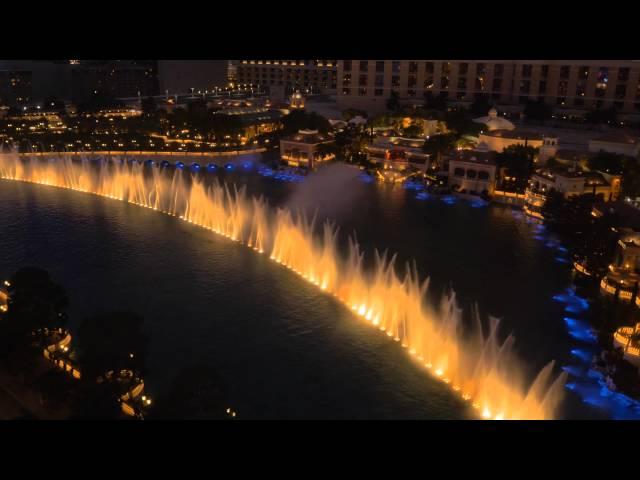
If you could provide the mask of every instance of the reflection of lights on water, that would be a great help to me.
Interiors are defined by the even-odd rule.
[[[253,219],[258,222],[253,228],[250,238],[243,238],[243,223],[251,212],[242,210],[245,206],[242,193],[226,191],[218,186],[218,197],[207,191],[195,179],[190,190],[175,190],[175,203],[163,207],[157,199],[151,202],[152,195],[128,198],[140,188],[140,170],[125,164],[120,177],[105,176],[100,189],[94,191],[90,187],[91,183],[68,186],[65,182],[74,176],[59,177],[59,172],[47,172],[47,178],[17,178],[27,181],[68,188],[113,199],[124,200],[132,204],[162,212],[221,235],[236,242],[245,244],[254,251],[264,253],[262,237],[272,233],[265,229],[274,227],[275,239],[266,237],[268,242],[275,242],[269,258],[301,276],[321,290],[338,298],[359,316],[370,322],[381,331],[408,350],[411,356],[423,362],[426,353],[428,358],[437,358],[439,363],[446,366],[448,377],[443,366],[433,369],[431,362],[424,362],[424,366],[465,400],[469,400],[485,388],[481,382],[476,383],[474,378],[459,378],[464,374],[455,363],[459,350],[447,351],[444,346],[434,352],[421,350],[425,347],[406,334],[407,326],[411,332],[412,325],[406,325],[398,319],[407,316],[407,322],[411,320],[407,310],[400,310],[397,315],[384,304],[377,304],[381,299],[388,300],[394,305],[394,298],[406,298],[392,308],[406,308],[403,304],[414,301],[413,293],[407,294],[406,285],[398,283],[393,296],[382,290],[374,295],[372,288],[382,288],[375,285],[359,285],[360,278],[345,286],[336,283],[336,273],[322,264],[311,246],[306,257],[302,257],[303,250],[293,250],[289,238],[295,238],[297,244],[304,248],[309,237],[302,224],[288,217],[276,218],[275,225],[260,225],[260,221],[265,222],[267,217]],[[496,387],[498,392],[510,387],[503,383],[504,379],[496,377],[491,379],[486,388]],[[508,412],[501,412],[492,417],[490,407],[486,406],[482,412],[483,418],[503,419]],[[541,407],[534,406],[533,418],[548,416]],[[499,402],[498,398],[491,400],[490,391],[483,391],[483,405],[488,401]],[[174,186],[156,184],[156,188],[164,188],[174,196]],[[458,347],[450,342],[459,341],[445,336],[443,345]],[[178,200],[187,200],[185,211],[177,208]],[[264,212],[263,203],[257,202],[257,212]],[[453,383],[452,379],[462,382],[466,390],[462,393],[461,384]],[[64,166],[74,172],[74,165],[68,163]],[[262,233],[258,234],[254,231],[254,227],[263,228]],[[228,408],[227,413],[235,418],[235,412]],[[282,228],[282,237],[277,237],[278,228]],[[446,203],[455,202],[454,198],[446,198]],[[183,195],[186,199],[179,199],[177,195]],[[479,405],[475,402],[474,407],[479,410]],[[227,163],[226,169],[234,167]],[[580,301],[575,302],[584,309]],[[0,172],[3,166],[0,161]]]

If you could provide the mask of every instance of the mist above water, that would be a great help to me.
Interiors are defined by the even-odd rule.
[[[360,171],[357,167],[341,164],[332,164],[323,167],[309,175],[304,182],[297,184],[296,189],[287,202],[286,207],[293,211],[299,210],[309,215],[316,213],[320,216],[326,218],[339,218],[341,214],[350,210],[351,206],[357,202],[358,197],[362,195],[364,186],[358,179]]]

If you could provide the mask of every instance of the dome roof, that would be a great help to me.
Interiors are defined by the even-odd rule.
[[[490,109],[487,116],[474,119],[473,121],[477,123],[482,123],[486,125],[489,131],[498,130],[511,130],[515,129],[515,125],[513,123],[506,119],[498,116],[498,111],[494,108]]]

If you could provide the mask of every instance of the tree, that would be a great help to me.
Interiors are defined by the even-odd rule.
[[[489,97],[486,93],[477,97],[471,105],[470,107],[470,111],[474,117],[486,116],[493,105],[490,101]]]
[[[534,160],[537,149],[530,146],[518,145],[513,145],[506,148],[501,152],[497,154],[495,158],[498,171],[504,170],[507,176],[513,179],[508,186],[503,183],[502,188],[508,188],[509,190],[524,191],[533,170]]]
[[[401,106],[399,98],[399,93],[395,91],[392,90],[388,99],[386,103],[386,107],[388,111],[394,112],[394,113],[399,111],[401,107]]]
[[[420,124],[412,123],[407,127],[403,129],[403,135],[410,138],[420,137],[423,133],[423,128]]]
[[[108,371],[130,370],[140,373],[144,372],[148,338],[142,331],[144,321],[143,317],[131,312],[112,312],[84,319],[78,331],[78,358],[83,377],[91,381]]]
[[[364,117],[362,118],[367,118],[368,116],[366,112],[365,111],[351,108],[344,111],[342,113],[343,120],[347,122],[349,121],[353,118],[357,116]]]
[[[618,225],[618,220],[615,215],[607,214],[605,216],[595,219],[593,217],[585,218],[581,223],[586,224],[590,221],[591,225],[585,227],[585,232],[583,236],[576,241],[575,256],[576,260],[580,261],[589,272],[597,278],[604,276],[613,260],[615,254],[618,237],[618,233],[612,228]]]
[[[56,111],[60,113],[65,113],[65,105],[63,101],[54,96],[48,96],[43,102],[43,106],[44,110],[52,110]]]
[[[159,399],[149,417],[160,419],[227,419],[231,418],[225,411],[230,407],[227,397],[227,389],[225,384],[214,369],[205,364],[199,364],[179,370],[167,394]]]
[[[617,109],[613,106],[607,109],[602,109],[592,110],[588,112],[585,116],[585,120],[587,123],[598,124],[602,124],[615,123],[617,118]]]
[[[106,382],[98,383],[94,379],[88,380],[83,379],[77,387],[71,403],[71,419],[94,420],[111,420],[123,418],[118,399],[120,393],[112,385]]]
[[[157,105],[155,100],[153,97],[149,96],[141,101],[141,108],[144,116],[151,116],[155,114],[156,113]]]
[[[590,170],[595,170],[615,174],[623,174],[625,167],[625,156],[623,155],[610,152],[606,152],[602,150],[594,156],[588,159],[588,165]]]
[[[7,340],[9,349],[18,349],[27,344],[26,339],[33,331],[43,328],[53,329],[63,327],[67,319],[66,309],[69,303],[65,290],[59,285],[52,281],[47,271],[37,267],[23,267],[14,273],[10,279],[10,285],[7,290],[9,296],[6,314],[2,323],[3,337]]]
[[[317,130],[322,133],[327,133],[330,129],[331,125],[326,118],[314,112],[308,113],[302,110],[292,110],[289,114],[282,118],[283,128],[284,133],[289,134],[297,133],[300,130],[304,129]]]
[[[433,136],[426,140],[423,146],[423,151],[431,156],[436,156],[436,163],[438,166],[442,166],[442,154],[448,151],[455,147],[456,140],[457,140],[455,135],[451,133],[441,134]]]
[[[601,151],[588,160],[589,169],[599,171],[610,174],[622,175],[622,194],[634,198],[640,195],[640,166],[636,158],[610,152]]]
[[[459,138],[463,136],[478,136],[485,127],[485,125],[474,122],[470,117],[467,111],[461,108],[445,112],[444,121],[446,122],[447,128]]]
[[[528,101],[525,107],[523,112],[526,116],[526,120],[533,120],[537,121],[541,123],[547,119],[551,118],[552,114],[552,110],[551,106],[544,102],[544,98],[540,98],[536,101]]]
[[[448,104],[446,95],[440,95],[434,96],[431,91],[427,91],[424,96],[425,100],[425,104],[424,105],[426,109],[442,111],[446,111]]]

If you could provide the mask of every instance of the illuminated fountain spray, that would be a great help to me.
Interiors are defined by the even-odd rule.
[[[531,384],[527,385],[524,365],[512,352],[514,337],[500,341],[497,320],[492,318],[487,332],[482,327],[478,310],[474,309],[475,329],[463,328],[462,315],[453,293],[445,294],[438,306],[428,301],[428,280],[420,280],[415,264],[406,264],[403,276],[397,272],[396,257],[376,251],[374,268],[370,271],[364,268],[364,256],[355,238],[350,238],[346,257],[339,254],[337,226],[325,221],[318,236],[315,220],[300,213],[294,214],[288,210],[270,208],[263,198],[248,198],[244,188],[231,188],[216,181],[207,185],[202,176],[187,174],[181,169],[165,169],[115,157],[96,161],[63,157],[47,160],[32,158],[24,161],[15,154],[2,154],[0,158],[0,178],[55,186],[117,199],[172,215],[246,245],[288,268],[319,288],[343,302],[357,316],[399,344],[413,360],[471,404],[480,418],[503,419],[549,419],[555,417],[563,395],[566,372],[554,378],[553,362],[549,363]]]

